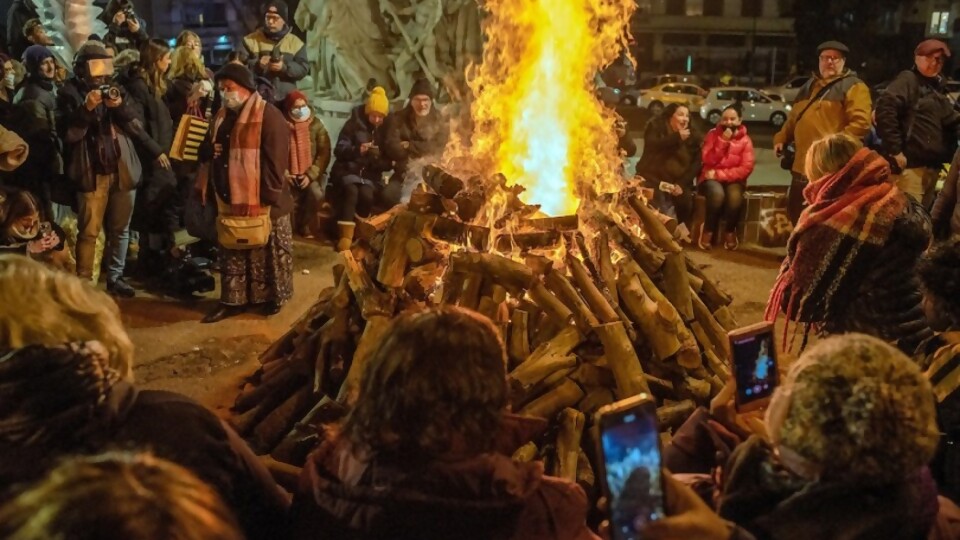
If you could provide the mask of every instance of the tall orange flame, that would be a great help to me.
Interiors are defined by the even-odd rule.
[[[594,80],[599,70],[617,58],[627,43],[629,20],[636,6],[635,0],[487,0],[485,7],[489,13],[483,22],[486,41],[482,63],[468,82],[476,98],[470,107],[474,126],[468,153],[485,162],[486,173],[502,172],[510,183],[521,184],[527,190],[520,198],[528,204],[538,204],[547,215],[562,215],[576,213],[581,198],[593,193],[618,191],[622,164],[614,128],[615,115],[597,100]]]

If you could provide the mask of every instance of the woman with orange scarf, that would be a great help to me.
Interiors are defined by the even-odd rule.
[[[824,334],[860,332],[891,342],[909,354],[932,333],[924,319],[919,286],[914,270],[919,257],[931,240],[931,223],[925,211],[894,184],[889,165],[885,159],[850,136],[840,133],[823,138],[812,145],[806,156],[805,173],[812,180],[803,193],[810,206],[804,210],[788,242],[788,252],[767,306],[766,319],[773,322],[781,311],[789,320],[803,324],[803,347],[811,329]]]
[[[288,177],[293,188],[293,195],[296,207],[293,221],[294,231],[306,238],[312,238],[321,204],[323,200],[326,171],[331,159],[331,143],[329,135],[322,121],[314,115],[305,95],[299,91],[293,91],[287,95],[283,103],[283,111],[290,127],[290,159]]]

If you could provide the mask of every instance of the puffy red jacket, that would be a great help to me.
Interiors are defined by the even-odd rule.
[[[720,182],[745,182],[754,169],[755,159],[753,144],[747,133],[746,127],[741,125],[730,140],[723,139],[722,134],[724,129],[721,125],[711,129],[706,135],[702,149],[702,169],[699,177],[701,182],[705,180],[706,171],[715,170],[715,179]]]

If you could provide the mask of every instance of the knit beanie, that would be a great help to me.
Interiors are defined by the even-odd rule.
[[[433,99],[434,97],[434,92],[431,83],[425,78],[419,78],[414,84],[409,94],[409,98],[420,95],[425,95]]]
[[[879,339],[861,334],[846,334],[825,339],[804,353],[792,367],[785,383],[777,392],[767,412],[767,426],[772,440],[808,462],[820,477],[832,481],[847,481],[870,485],[878,485],[899,481],[928,463],[934,455],[939,438],[933,394],[930,383],[917,366],[903,353]]]
[[[112,58],[107,52],[104,44],[100,41],[88,40],[81,45],[75,56],[75,61],[81,60],[98,59],[103,59]]]
[[[284,100],[283,105],[283,110],[286,114],[293,108],[294,104],[297,100],[302,99],[309,105],[310,101],[303,93],[298,90],[294,90],[289,92]]]
[[[385,116],[389,113],[389,101],[386,95],[384,88],[377,86],[371,92],[365,103],[365,114],[378,113]]]
[[[289,24],[289,16],[288,18],[289,9],[286,3],[281,0],[273,0],[266,2],[263,6],[263,11],[262,15],[265,16],[272,9],[282,18],[285,23]]]
[[[215,74],[215,81],[225,80],[230,80],[247,89],[253,92],[257,92],[257,86],[252,72],[247,67],[236,64],[226,64]]]
[[[23,54],[23,62],[27,72],[33,75],[37,75],[39,72],[40,65],[45,59],[54,57],[51,51],[46,47],[42,45],[32,45],[27,48]]]

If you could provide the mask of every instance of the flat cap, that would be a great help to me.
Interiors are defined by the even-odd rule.
[[[928,39],[918,44],[915,50],[915,56],[928,56],[933,54],[938,51],[941,51],[945,56],[950,57],[951,53],[947,45],[942,41],[935,39]]]
[[[817,48],[817,52],[819,53],[825,50],[835,50],[840,52],[846,55],[849,53],[849,49],[846,45],[838,41],[833,40],[829,41],[826,41],[820,44]]]

